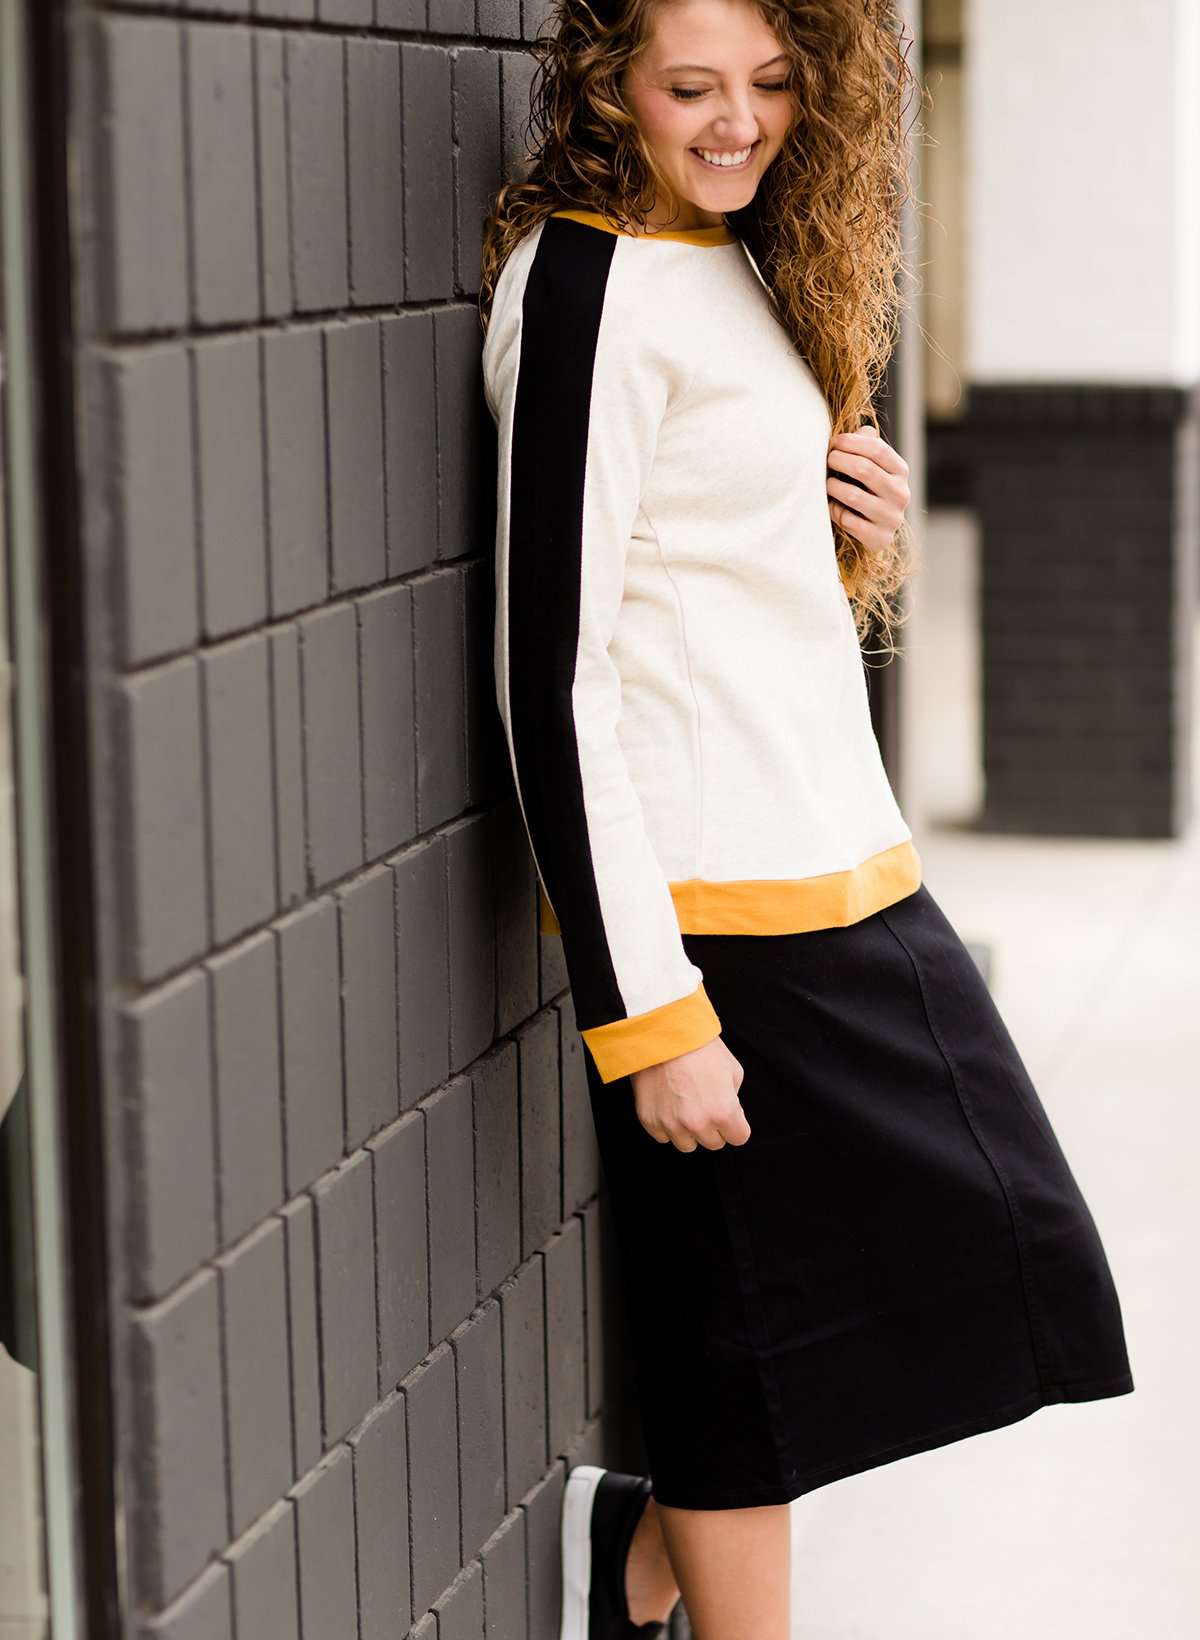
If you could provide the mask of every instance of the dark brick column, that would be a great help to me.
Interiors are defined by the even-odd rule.
[[[1048,834],[1167,837],[1183,832],[1194,804],[1190,784],[1190,709],[1197,580],[1200,425],[1196,391],[1170,387],[1031,385],[972,387],[968,407],[970,492],[981,526],[985,804],[981,822],[987,829]]]
[[[509,775],[491,677],[494,442],[482,390],[476,293],[485,200],[515,156],[527,112],[535,7],[450,1],[235,0],[98,5],[71,4],[72,137],[83,175],[72,195],[83,615],[93,803],[70,820],[94,837],[99,1094],[103,1139],[123,1629],[129,1640],[397,1640],[406,1633],[477,1640],[546,1640],[557,1631],[559,1505],[569,1464],[636,1461],[605,1212],[578,1031],[557,940],[538,938],[535,878]]]

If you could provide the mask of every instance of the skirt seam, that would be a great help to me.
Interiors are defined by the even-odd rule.
[[[727,1220],[736,1230],[738,1242],[738,1257],[746,1279],[738,1285],[748,1321],[753,1306],[757,1333],[769,1352],[771,1347],[771,1337],[758,1298],[757,1282],[754,1278],[754,1258],[749,1236],[741,1212],[740,1200],[735,1206],[731,1199],[735,1191],[734,1182],[724,1175],[722,1151],[712,1153],[718,1194],[725,1206]],[[780,1446],[779,1431],[784,1426],[782,1398],[770,1354],[765,1362],[760,1350],[754,1350],[755,1370],[761,1386],[771,1434],[771,1443],[781,1487],[786,1486],[785,1467]]]
[[[915,976],[929,1030],[950,1074],[957,1101],[974,1139],[1000,1186],[1009,1216],[1021,1279],[1021,1287],[1030,1339],[1032,1360],[1039,1384],[1045,1386],[1047,1378],[1043,1365],[1044,1342],[1031,1286],[1027,1251],[1023,1238],[1023,1220],[1010,1183],[982,1135],[964,1090],[959,1070],[935,1022],[921,969],[908,943],[893,925],[885,907],[879,914],[881,920],[906,954]]]

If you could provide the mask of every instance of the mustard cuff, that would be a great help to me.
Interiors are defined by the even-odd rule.
[[[602,1082],[607,1083],[701,1046],[721,1034],[720,1021],[702,982],[692,994],[631,1017],[582,1030],[580,1034],[594,1061]]]

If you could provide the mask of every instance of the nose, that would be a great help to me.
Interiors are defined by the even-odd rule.
[[[750,102],[749,93],[731,92],[724,97],[721,109],[712,122],[714,141],[720,147],[744,147],[752,143],[759,135],[758,121]]]

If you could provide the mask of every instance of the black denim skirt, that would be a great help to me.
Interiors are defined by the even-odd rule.
[[[653,1139],[638,1122],[630,1078],[601,1083],[586,1053],[592,1109],[617,1238],[642,1425],[654,1495],[662,1504],[705,1509],[784,1503],[839,1478],[1014,1422],[1049,1404],[1121,1395],[1134,1389],[1117,1293],[1097,1227],[1030,1078],[974,960],[924,883],[915,893],[847,927],[773,936],[684,934],[722,1024],[722,1038],[745,1070],[739,1096],[753,1132],[745,1145],[684,1152]]]

